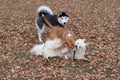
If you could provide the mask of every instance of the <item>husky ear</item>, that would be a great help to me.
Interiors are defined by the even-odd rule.
[[[62,12],[59,12],[57,16],[60,17],[62,14]]]
[[[59,11],[58,17],[60,17],[64,16],[69,17],[66,13],[67,12],[62,11],[60,13]]]

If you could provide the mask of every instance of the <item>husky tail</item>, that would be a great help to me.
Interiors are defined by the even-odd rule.
[[[38,15],[41,16],[41,14],[48,15],[53,15],[53,12],[49,7],[45,6],[40,6],[38,9]]]

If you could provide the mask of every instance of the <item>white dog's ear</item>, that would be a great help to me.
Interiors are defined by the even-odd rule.
[[[89,45],[89,43],[85,43],[85,46]]]
[[[85,47],[86,46],[89,44],[85,43]]]
[[[85,40],[87,39],[82,39],[83,42],[87,41]]]

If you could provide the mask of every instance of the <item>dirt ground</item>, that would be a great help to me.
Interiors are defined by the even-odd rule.
[[[0,0],[0,80],[120,80],[120,0]],[[73,30],[79,39],[80,38],[85,38],[87,43],[90,43],[87,47],[86,56],[89,60],[89,62],[82,60],[78,60],[72,61],[71,59],[67,60],[58,57],[52,58],[51,57],[50,62],[43,61],[43,57],[30,54],[30,50],[35,44],[39,44],[37,33],[37,30],[35,26],[35,19],[37,15],[37,8],[42,5],[46,5],[50,7],[56,15],[59,11],[66,11],[68,14],[70,18],[67,27]]]

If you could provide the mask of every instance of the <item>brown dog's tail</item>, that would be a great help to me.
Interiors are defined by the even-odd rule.
[[[48,21],[44,14],[42,14],[42,17],[45,23],[51,28],[53,28],[52,24]]]

